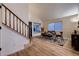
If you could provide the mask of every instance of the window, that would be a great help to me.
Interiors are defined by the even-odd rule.
[[[54,26],[55,30],[56,31],[61,31],[62,29],[62,23],[61,22],[57,22],[56,24],[55,22],[55,28]]]
[[[48,31],[53,31],[53,30],[57,31],[61,31],[62,29],[62,22],[55,22],[57,23],[52,23],[48,24]]]
[[[48,31],[53,31],[54,29],[54,24],[56,23],[51,23],[49,24],[48,25]]]

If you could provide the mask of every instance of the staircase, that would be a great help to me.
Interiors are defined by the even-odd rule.
[[[0,54],[3,53],[2,55],[7,55],[18,51],[21,50],[24,47],[25,48],[29,47],[29,40],[26,39],[30,39],[28,38],[28,29],[29,29],[29,26],[20,18],[12,11],[7,7],[4,4],[1,4],[0,9],[1,10],[1,19],[0,20],[1,20],[1,24],[0,27],[1,29],[0,32],[2,32],[0,34],[3,33],[2,36],[3,36],[3,38],[0,37],[1,38],[0,43],[2,43],[4,45],[0,46]],[[7,30],[9,30],[10,32],[7,31],[5,30],[5,31],[1,31],[6,28]],[[7,33],[11,33],[11,35],[7,35]],[[18,35],[19,38],[16,37],[15,36]],[[6,38],[7,36],[9,36],[9,38]],[[27,42],[26,41],[28,41],[28,44],[26,44]],[[22,44],[20,45],[20,43]],[[4,35],[6,35],[4,36]],[[12,36],[10,37],[10,36]],[[6,42],[6,41],[8,41]],[[20,42],[18,43],[18,42]],[[28,46],[26,47],[26,46]],[[5,27],[5,28],[4,28]],[[3,32],[4,32],[4,33]],[[6,33],[5,33],[6,32]],[[0,35],[1,36],[1,35]],[[6,36],[6,37],[5,36]],[[4,37],[5,37],[5,38]],[[14,37],[15,37],[15,38]],[[13,39],[12,39],[13,38]],[[2,40],[2,41],[1,40]],[[10,48],[10,49],[9,49]]]
[[[28,25],[23,21],[16,15],[8,8],[3,4],[2,5],[2,9],[6,11],[2,14],[4,14],[4,17],[2,21],[2,24],[9,28],[13,31],[14,31],[19,34],[25,37],[27,37]]]

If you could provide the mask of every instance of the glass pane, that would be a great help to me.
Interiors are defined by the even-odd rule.
[[[55,23],[51,23],[49,24],[48,25],[48,31],[53,31],[54,29],[54,27]]]
[[[56,23],[55,24],[55,30],[57,31],[61,31],[62,29],[62,22],[58,22]]]

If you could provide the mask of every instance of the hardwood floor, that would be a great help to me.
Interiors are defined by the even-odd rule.
[[[31,46],[28,48],[23,50],[10,55],[11,56],[79,56],[79,51],[76,51],[72,49],[64,47],[65,46],[60,46],[56,44],[52,43],[51,43],[48,41],[42,40],[44,39],[34,38],[32,41],[32,46]]]

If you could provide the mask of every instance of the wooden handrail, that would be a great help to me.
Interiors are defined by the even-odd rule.
[[[7,27],[15,31],[16,32],[23,36],[26,37],[26,31],[28,27],[29,26],[16,15],[13,12],[3,4],[1,5],[4,7],[5,10],[4,12],[5,12],[5,21],[2,23],[7,26]],[[11,20],[11,14],[14,16],[12,18],[13,20]],[[9,12],[9,15],[7,16],[8,13]],[[11,24],[11,22],[14,22]],[[13,27],[10,26],[13,25]],[[7,17],[9,17],[7,18]],[[8,24],[8,23],[10,23]],[[26,28],[27,27],[27,28]],[[28,33],[28,32],[27,33]]]

